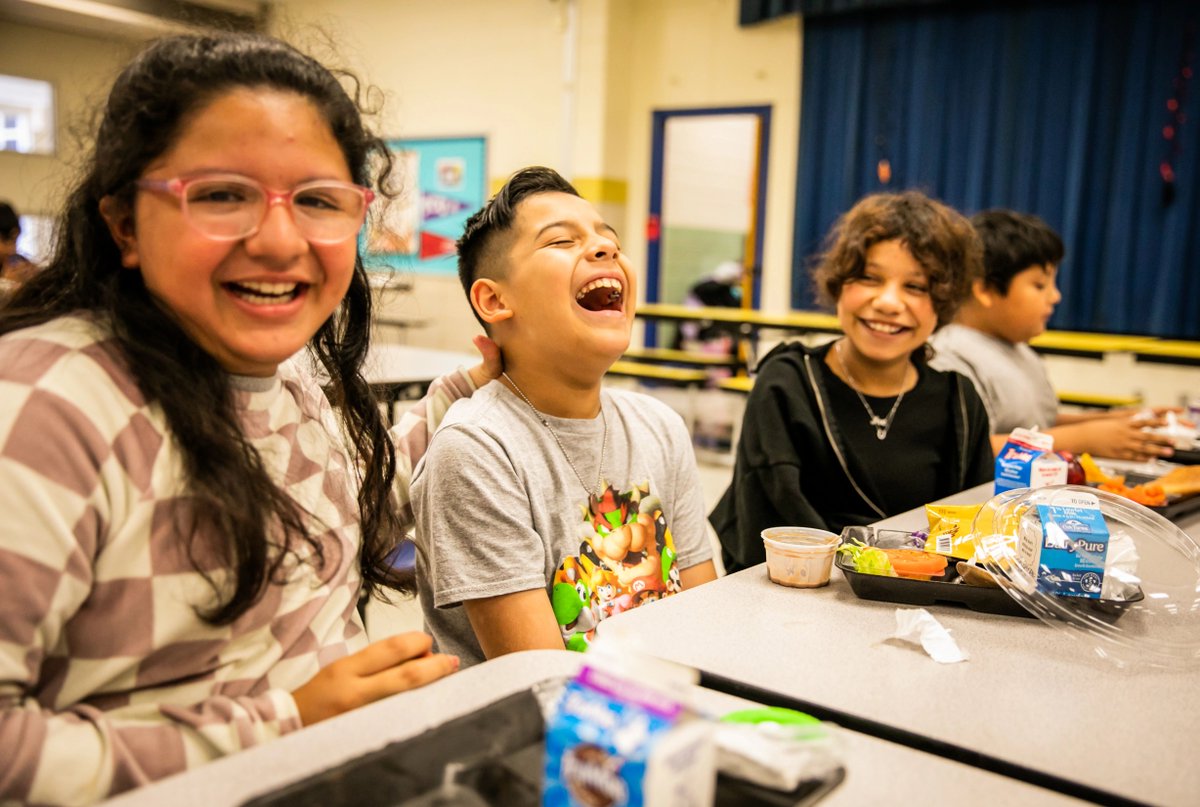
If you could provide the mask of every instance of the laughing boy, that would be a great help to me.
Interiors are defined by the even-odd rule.
[[[584,649],[601,619],[715,578],[700,485],[688,431],[676,412],[650,396],[601,386],[603,375],[628,347],[636,297],[635,277],[614,230],[570,184],[550,168],[533,167],[517,172],[485,207],[470,218],[458,246],[460,278],[477,318],[502,351],[506,373],[449,411],[415,474],[412,489],[417,526],[419,592],[426,623],[440,651],[458,655],[464,666],[510,652],[534,648]]]

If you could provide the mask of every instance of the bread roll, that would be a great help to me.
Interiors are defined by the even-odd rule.
[[[1156,482],[1168,496],[1186,496],[1200,493],[1200,465],[1179,467],[1159,478]]]

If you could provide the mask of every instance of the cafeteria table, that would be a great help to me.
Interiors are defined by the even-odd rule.
[[[653,303],[638,304],[636,315],[640,318],[653,321],[680,322],[700,322],[719,323],[736,327],[744,340],[748,355],[744,357],[748,366],[752,368],[756,365],[758,357],[758,334],[760,330],[776,330],[798,334],[820,333],[831,334],[841,333],[841,327],[836,315],[817,311],[790,311],[780,314],[764,312],[756,309],[725,307],[697,307],[675,304]]]
[[[578,670],[585,657],[578,653],[546,650],[515,653],[460,672],[421,689],[403,693],[262,745],[143,787],[102,803],[110,807],[220,807],[244,802],[426,730],[540,682],[569,677]],[[957,805],[978,798],[989,804],[1028,807],[1068,807],[1081,802],[1042,788],[851,731],[839,731],[839,753],[846,768],[846,778],[819,803],[824,807],[850,807],[906,801],[934,807]],[[694,706],[705,713],[717,715],[754,705],[745,700],[695,687],[689,692]]]
[[[380,400],[387,404],[389,418],[393,417],[396,404],[401,401],[420,397],[435,379],[460,367],[470,368],[480,362],[479,356],[468,353],[377,342],[372,344],[363,368],[364,379],[372,386]]]
[[[776,313],[744,308],[700,307],[661,303],[642,303],[637,307],[636,316],[649,321],[680,322],[693,321],[721,323],[737,327],[748,340],[752,353],[756,348],[758,330],[774,330],[797,334],[841,334],[841,327],[836,315],[820,311],[791,311]],[[1046,331],[1030,340],[1030,346],[1040,353],[1102,360],[1108,354],[1122,353],[1135,355],[1139,361],[1189,365],[1200,364],[1200,341],[1164,340],[1151,336],[1114,334],[1058,330]]]
[[[796,590],[771,583],[763,563],[644,608],[628,611],[601,623],[600,635],[616,637],[647,652],[704,671],[701,681],[749,696],[774,693],[851,727],[1101,802],[1194,805],[1200,802],[1200,767],[1193,756],[1200,747],[1200,667],[1178,670],[1120,667],[1095,655],[1089,643],[1034,619],[976,613],[953,605],[927,608],[971,657],[967,662],[943,665],[932,660],[920,647],[895,640],[897,604],[858,599],[836,566],[828,587]],[[879,526],[915,529],[926,525],[922,508],[882,521]],[[949,503],[978,503],[990,497],[990,483],[948,498]],[[1190,536],[1200,539],[1200,512],[1179,523]]]
[[[1138,362],[1151,362],[1171,364],[1194,365],[1200,365],[1200,341],[1162,340],[1139,346],[1134,352]]]

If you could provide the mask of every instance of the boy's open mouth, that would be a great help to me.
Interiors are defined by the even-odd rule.
[[[301,290],[302,284],[293,282],[285,283],[268,283],[247,281],[240,283],[227,283],[223,286],[236,296],[252,304],[261,305],[280,304],[289,302],[297,297]]]
[[[600,278],[585,285],[576,293],[576,302],[585,309],[591,311],[621,311],[623,299],[623,284],[615,278]]]

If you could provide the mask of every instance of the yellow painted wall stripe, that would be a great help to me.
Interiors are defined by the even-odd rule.
[[[602,203],[623,204],[627,202],[628,183],[624,180],[601,177],[581,177],[573,179],[572,183],[582,196],[592,203]],[[489,183],[489,197],[495,195],[507,180],[508,176],[492,178]]]
[[[601,203],[624,204],[627,199],[628,186],[626,181],[622,180],[602,177],[580,177],[573,180],[572,183],[582,196],[593,203]]]

